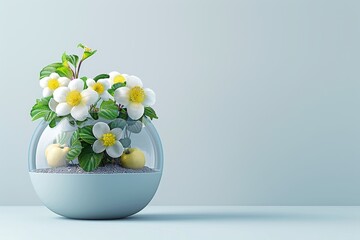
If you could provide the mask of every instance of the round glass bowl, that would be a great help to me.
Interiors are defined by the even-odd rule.
[[[95,172],[73,171],[77,164],[77,158],[71,164],[61,167],[61,171],[52,171],[57,169],[51,168],[48,164],[45,155],[45,150],[49,145],[54,143],[55,139],[62,133],[68,133],[70,136],[77,128],[70,125],[67,119],[63,119],[56,127],[50,128],[46,122],[41,122],[35,131],[32,138],[29,149],[29,172],[32,183],[38,196],[45,206],[54,212],[65,217],[79,219],[110,219],[123,218],[134,214],[146,207],[153,197],[159,185],[162,174],[163,166],[163,152],[160,138],[155,128],[149,119],[144,118],[140,133],[132,133],[130,137],[131,139],[131,146],[140,149],[145,155],[145,171],[107,172]]]

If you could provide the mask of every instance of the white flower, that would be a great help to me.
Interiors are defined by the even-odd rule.
[[[110,96],[111,96],[107,90],[109,89],[110,85],[108,79],[101,79],[96,82],[93,79],[89,78],[86,82],[89,88],[91,88],[96,92],[97,92],[100,97],[105,101],[109,100]]]
[[[117,83],[125,83],[127,80],[128,75],[126,74],[120,74],[119,72],[114,71],[112,72],[109,73],[110,78],[109,76],[109,81],[111,86]]]
[[[69,86],[68,85],[70,81],[69,79],[65,77],[61,77],[56,73],[51,73],[49,77],[45,77],[40,80],[40,85],[43,89],[43,97],[47,97],[52,95],[54,91],[55,90],[60,87],[67,86]]]
[[[93,151],[96,153],[100,153],[106,150],[106,152],[109,156],[113,158],[117,158],[120,157],[123,151],[124,150],[122,145],[119,141],[121,137],[122,132],[122,128],[115,128],[111,130],[107,124],[102,122],[98,122],[93,126],[93,130],[92,130],[94,135],[97,139],[94,143],[92,147]]]
[[[131,119],[136,120],[140,118],[144,113],[144,107],[153,105],[155,103],[156,99],[155,93],[151,89],[147,88],[143,88],[142,81],[138,77],[134,76],[127,76],[126,87],[121,87],[115,90],[114,97],[117,103],[124,105],[127,109],[128,114]]]
[[[53,96],[54,96],[54,100],[58,103],[55,110],[58,116],[64,116],[70,113],[73,118],[80,121],[84,121],[89,114],[90,105],[95,103],[98,99],[97,93],[93,90],[89,88],[84,90],[84,82],[80,79],[75,79],[69,82],[68,87],[60,87],[55,90]],[[52,109],[55,104],[49,102],[49,106],[52,105]]]

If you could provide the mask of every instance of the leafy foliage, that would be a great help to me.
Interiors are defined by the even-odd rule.
[[[142,125],[143,126],[141,121],[136,121],[130,120],[132,121],[127,121],[128,127],[127,125],[127,130],[133,133],[140,133],[142,129]]]
[[[152,120],[155,118],[156,119],[158,119],[158,117],[154,109],[150,107],[145,107],[144,111],[144,115],[148,117]]]
[[[36,100],[36,104],[33,106],[30,112],[30,114],[32,118],[33,121],[38,119],[40,118],[44,118],[44,120],[49,122],[53,120],[56,116],[56,112],[55,114],[49,107],[49,102],[51,97],[45,97],[47,98],[38,99]]]
[[[111,77],[107,74],[99,74],[101,75],[97,75],[94,79],[94,81],[97,81],[101,79],[105,79]]]
[[[79,128],[79,138],[83,141],[89,144],[93,144],[96,140],[95,136],[93,135],[92,130],[93,126],[84,126],[86,127]]]
[[[67,154],[66,156],[67,160],[71,161],[72,160],[73,160],[79,156],[82,151],[82,146],[80,141],[78,140],[77,140],[73,142],[72,143],[70,146],[70,150]]]
[[[124,119],[124,120],[128,119],[128,115],[126,109],[122,108],[121,110],[120,108],[119,114],[119,118]]]
[[[70,144],[71,146],[74,142],[79,141],[79,136],[80,138],[79,131],[81,130],[77,129],[72,135],[71,139],[70,140]]]
[[[109,89],[108,88],[108,92],[112,95],[114,95],[115,90],[121,87],[127,86],[126,85],[125,83],[117,83],[115,84]]]
[[[127,124],[127,123],[124,119],[118,118],[113,121],[111,122],[110,123],[109,125],[111,129],[118,128],[124,129],[124,128]]]
[[[93,50],[80,43],[79,42],[78,47],[79,47],[83,49],[84,51],[82,58],[82,60],[84,60],[90,57],[97,52],[97,50]]]
[[[59,122],[60,122],[63,117],[56,117],[49,122],[49,126],[50,128],[54,128],[57,124]]]
[[[73,74],[69,67],[65,66],[60,66],[62,67],[57,68],[55,72],[59,74],[59,76],[64,77],[66,77],[70,79],[72,78]]]
[[[130,133],[137,133],[141,132],[143,127],[142,120],[145,116],[151,119],[157,119],[158,117],[154,109],[150,107],[145,107],[143,116],[136,121],[129,118],[127,113],[127,109],[112,100],[104,101],[100,98],[90,108],[89,112],[90,116],[85,121],[78,121],[70,115],[64,116],[59,116],[49,108],[49,103],[52,96],[36,100],[35,104],[31,109],[30,114],[33,121],[42,118],[49,123],[50,128],[54,127],[64,118],[68,118],[70,125],[78,129],[71,134],[66,132],[57,136],[56,141],[62,145],[69,144],[70,149],[66,156],[67,160],[71,161],[77,158],[81,168],[87,171],[92,171],[98,167],[102,162],[106,164],[107,160],[111,162],[115,161],[104,153],[95,153],[92,149],[92,145],[97,140],[92,131],[93,125],[85,126],[91,118],[95,120],[102,119],[108,120],[111,129],[120,128],[125,132],[125,136],[120,141],[124,148],[129,148],[131,145]],[[59,76],[71,79],[78,78],[81,66],[84,60],[95,54],[97,50],[93,50],[80,43],[78,46],[84,50],[82,56],[74,55],[69,55],[64,52],[61,58],[61,62],[55,62],[44,67],[40,72],[40,79],[50,76],[50,74],[56,72]],[[113,97],[116,89],[126,86],[126,83],[115,83],[107,90]],[[109,74],[100,74],[94,77],[94,81],[110,78]],[[88,87],[86,83],[87,77],[81,77],[85,87]]]
[[[63,64],[59,62],[55,63],[53,63],[46,66],[40,71],[40,79],[45,78],[43,77],[48,77],[51,73],[56,72],[57,69],[63,66]]]
[[[82,150],[78,157],[78,159],[80,166],[83,170],[88,172],[92,171],[97,168],[98,168],[104,155],[103,153],[94,153],[91,146],[90,145],[86,145]]]
[[[115,119],[118,115],[119,114],[117,105],[111,100],[107,101],[105,101],[101,103],[100,108],[98,113],[99,117],[103,118],[104,119],[111,120]]]
[[[131,139],[129,138],[122,138],[124,139],[120,139],[120,143],[122,144],[124,148],[126,148],[130,147],[131,143]]]
[[[67,132],[62,132],[56,136],[56,143],[59,143],[61,145],[66,144],[69,139],[71,133]]]
[[[66,61],[70,62],[74,67],[76,67],[78,63],[79,59],[80,58],[76,55],[66,55],[66,52],[65,54],[64,52]]]

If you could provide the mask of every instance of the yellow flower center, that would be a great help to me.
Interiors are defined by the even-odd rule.
[[[91,52],[93,50],[91,48],[87,47],[85,47],[84,50],[86,52]]]
[[[114,77],[114,81],[113,79],[114,84],[119,83],[124,83],[126,81],[125,77],[121,75],[118,75]]]
[[[105,88],[104,88],[103,84],[102,84],[98,82],[96,82],[92,87],[94,91],[95,91],[99,94],[102,94],[104,92]]]
[[[48,82],[48,87],[52,90],[53,90],[57,89],[60,85],[60,84],[57,79],[50,79]]]
[[[69,105],[73,106],[76,106],[80,104],[82,99],[81,93],[79,91],[75,90],[72,90],[74,91],[70,91],[67,95],[66,97],[66,101]]]
[[[106,133],[102,135],[101,139],[105,147],[106,145],[106,147],[113,146],[115,144],[116,140],[115,135],[113,133],[109,132],[110,133]]]
[[[135,87],[133,87],[130,91],[129,95],[130,97],[130,101],[133,102],[137,103],[141,103],[143,102],[145,98],[145,94],[143,89],[141,87],[137,86]]]

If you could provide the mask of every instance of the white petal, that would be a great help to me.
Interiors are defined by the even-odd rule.
[[[48,104],[50,109],[55,112],[56,112],[56,108],[59,103],[57,102],[52,98],[49,100],[49,104]]]
[[[92,129],[94,135],[97,139],[101,138],[103,135],[104,134],[110,132],[110,128],[107,123],[101,122],[96,123],[93,127],[93,131]]]
[[[104,91],[104,93],[99,96],[105,101],[108,101],[111,95],[106,91]]]
[[[86,81],[87,86],[90,87],[94,85],[95,83],[96,82],[92,79],[90,78],[89,77]]]
[[[60,77],[58,80],[58,81],[60,84],[60,86],[64,86],[67,87],[70,81],[71,80],[65,77]]]
[[[97,81],[103,85],[105,90],[108,90],[110,86],[109,80],[107,79],[101,79]]]
[[[75,79],[71,80],[68,86],[71,91],[76,90],[80,92],[84,89],[84,84],[83,80],[79,79]]]
[[[111,134],[112,132],[115,136],[117,141],[121,138],[122,130],[121,128],[115,128],[111,130]]]
[[[41,87],[44,88],[48,86],[48,82],[50,79],[50,77],[46,77],[42,78],[39,82]]]
[[[83,121],[84,120],[88,117],[89,113],[89,107],[83,104],[79,104],[79,105],[72,107],[71,112],[71,116],[75,119],[79,121]]]
[[[135,103],[131,102],[127,107],[127,112],[130,118],[134,120],[138,120],[144,113],[144,106],[140,103]]]
[[[52,95],[53,93],[53,92],[50,88],[46,87],[43,89],[42,95],[43,93],[43,97],[47,97]]]
[[[126,107],[129,103],[129,93],[130,89],[127,87],[121,87],[117,89],[116,89],[114,93],[114,99],[115,99],[117,103],[124,105]]]
[[[126,87],[132,88],[136,86],[142,87],[143,85],[141,79],[136,76],[131,75],[133,76],[128,76],[126,82]]]
[[[114,78],[115,77],[119,75],[122,75],[118,72],[114,71],[110,72],[109,75],[112,82]]]
[[[153,90],[149,89],[150,88],[145,88],[144,90],[145,94],[145,98],[143,102],[143,105],[146,106],[150,106],[154,105],[156,100],[156,96]]]
[[[119,141],[115,141],[117,142],[112,146],[106,148],[106,151],[107,153],[110,157],[115,158],[120,157],[124,149],[123,148],[123,147]]]
[[[96,140],[93,145],[92,148],[95,153],[100,153],[104,151],[105,150],[105,146],[104,146],[102,141],[100,140]]]
[[[70,91],[68,87],[60,87],[56,89],[53,94],[54,96],[54,100],[60,103],[62,102],[66,102],[66,97],[67,95]]]
[[[65,116],[69,114],[71,110],[72,107],[69,104],[65,103],[59,103],[56,107],[56,112],[58,116]]]
[[[57,73],[53,72],[55,73],[51,73],[49,77],[52,79],[58,79],[60,77]]]
[[[98,99],[98,95],[96,91],[93,90],[88,88],[89,89],[86,89],[81,92],[82,100],[83,104],[88,105],[86,106],[90,106],[90,105],[95,103]]]

